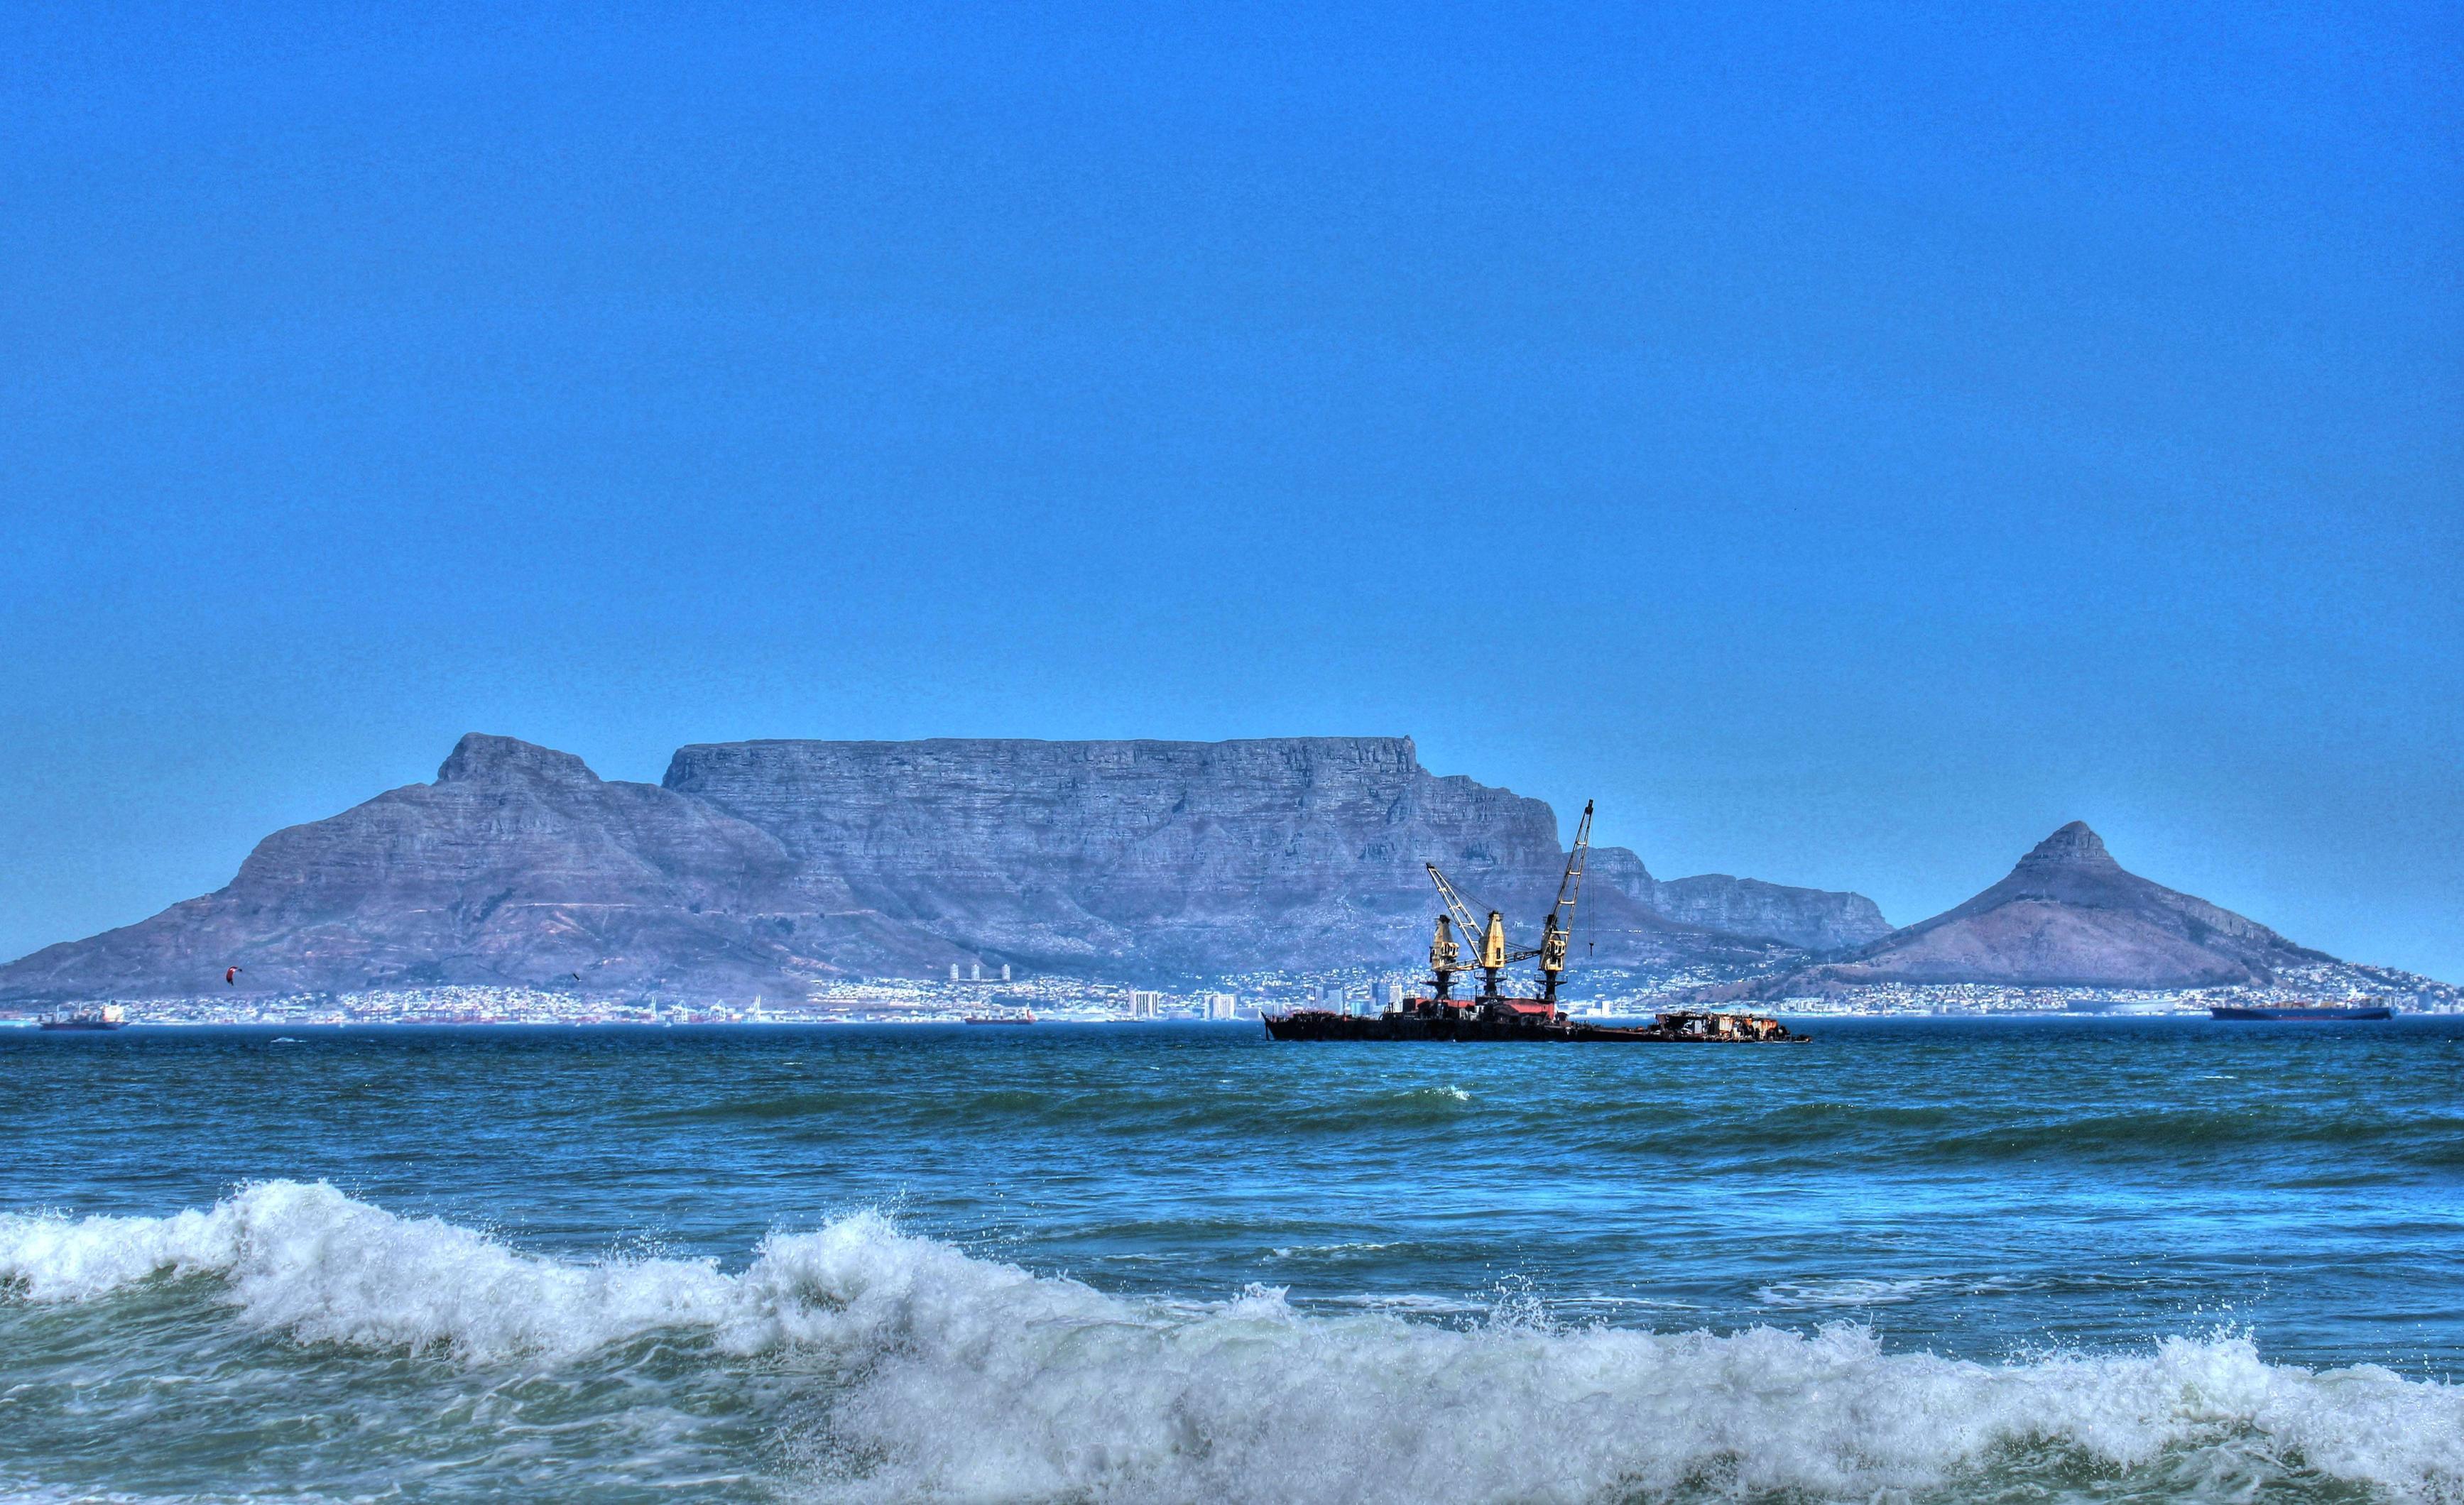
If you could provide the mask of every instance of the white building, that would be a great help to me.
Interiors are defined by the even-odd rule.
[[[1238,1006],[1236,995],[1229,993],[1215,993],[1206,996],[1204,1003],[1205,1016],[1210,1019],[1232,1019],[1237,1017]]]
[[[1133,1019],[1152,1019],[1157,1017],[1161,1002],[1161,993],[1155,992],[1131,991],[1127,995],[1127,1017]]]

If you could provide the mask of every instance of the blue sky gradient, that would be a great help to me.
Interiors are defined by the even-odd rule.
[[[11,11],[0,18],[0,442],[8,799],[0,802],[0,954],[124,923],[224,882],[257,837],[430,774],[460,731],[500,731],[581,752],[604,774],[655,780],[677,743],[757,736],[1415,734],[1426,764],[1580,808],[1665,877],[1710,869],[1869,893],[1901,924],[1965,899],[2060,822],[2087,818],[2127,865],[2343,955],[2464,979],[2464,27],[2453,6],[1441,8],[793,9],[701,14],[483,7],[341,16],[331,7]]]

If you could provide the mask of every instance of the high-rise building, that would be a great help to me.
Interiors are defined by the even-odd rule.
[[[960,965],[955,962],[950,965],[950,981],[954,983],[960,981]]]
[[[1210,1019],[1231,1019],[1237,1017],[1238,1002],[1234,993],[1214,993],[1205,998],[1205,1016]]]
[[[969,981],[982,981],[982,964],[979,961],[970,964],[969,974]]]
[[[1373,994],[1379,1007],[1378,1013],[1387,1008],[1399,1007],[1405,995],[1404,987],[1400,982],[1389,982],[1373,986]]]
[[[1011,981],[1011,964],[1001,964],[1001,980],[1005,983]]]
[[[1161,1001],[1161,993],[1155,992],[1131,991],[1127,996],[1127,1016],[1133,1019],[1152,1019],[1157,1017]]]

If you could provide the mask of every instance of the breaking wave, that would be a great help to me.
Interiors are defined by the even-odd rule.
[[[2464,1501],[2464,1390],[2367,1365],[2323,1372],[2265,1363],[2245,1337],[2171,1338],[2135,1354],[2057,1354],[2000,1365],[1883,1350],[1864,1327],[1673,1333],[1557,1325],[1521,1306],[1468,1327],[1439,1326],[1389,1313],[1302,1315],[1267,1287],[1215,1303],[1143,1303],[969,1255],[867,1212],[764,1240],[740,1274],[707,1260],[645,1258],[582,1263],[531,1255],[451,1222],[391,1214],[323,1185],[275,1181],[166,1218],[0,1215],[0,1279],[17,1303],[99,1303],[146,1282],[193,1280],[238,1323],[344,1350],[426,1352],[459,1364],[553,1363],[655,1333],[725,1363],[754,1359],[821,1376],[827,1398],[785,1445],[817,1493],[850,1497],[1287,1500],[1607,1499],[1790,1493],[1825,1497],[1912,1492],[2247,1495],[2286,1476],[2426,1501]]]

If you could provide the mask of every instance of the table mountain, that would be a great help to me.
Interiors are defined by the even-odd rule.
[[[1547,905],[1564,860],[1554,814],[1541,801],[1420,768],[1409,738],[1287,738],[1215,743],[950,740],[894,743],[766,741],[683,748],[659,786],[601,779],[572,754],[475,732],[462,739],[431,783],[396,789],[328,819],[280,831],[261,841],[228,886],[124,928],[46,949],[0,970],[0,997],[166,996],[223,991],[223,969],[238,964],[243,991],[283,992],[458,983],[581,986],[594,992],[792,995],[816,976],[936,973],[955,960],[1125,977],[1409,962],[1422,946],[1436,906],[1420,864],[1435,860],[1475,899],[1527,923]],[[1578,930],[1584,959],[1646,966],[1857,944],[1887,929],[1869,900],[1719,877],[1655,881],[1631,851],[1599,850]]]
[[[1422,863],[1436,862],[1471,899],[1529,923],[1549,905],[1566,860],[1554,813],[1542,801],[1420,768],[1409,737],[1327,737],[1219,742],[961,740],[909,742],[764,741],[684,747],[662,782],[775,835],[807,874],[841,884],[891,922],[951,940],[968,955],[1064,968],[1135,962],[1190,972],[1405,961],[1423,949],[1436,904]],[[1868,899],[1712,877],[1659,884],[1630,851],[1599,851],[1581,924],[1591,958],[1649,964],[1733,949],[1741,939],[1823,949],[1867,939],[1888,928]]]
[[[2091,828],[2076,820],[2057,831],[2021,859],[2008,877],[1948,911],[1891,933],[1832,962],[1762,982],[1752,990],[1765,997],[1877,983],[1976,983],[2024,987],[2089,987],[2145,990],[2269,983],[2284,969],[2334,959],[2298,946],[2258,923],[2125,871]]]

